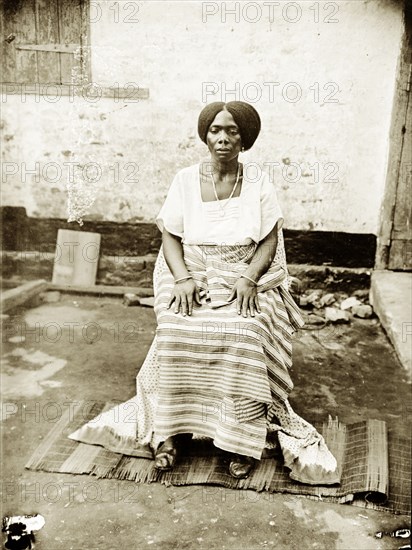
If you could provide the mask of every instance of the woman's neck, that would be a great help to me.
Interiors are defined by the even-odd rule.
[[[239,164],[237,157],[227,162],[223,162],[220,160],[212,159],[210,165],[211,163],[211,168],[215,174],[223,177],[227,175],[232,175],[237,173]]]

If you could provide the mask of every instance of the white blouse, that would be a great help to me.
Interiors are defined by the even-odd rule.
[[[283,217],[277,200],[275,188],[266,173],[262,173],[259,179],[250,181],[244,173],[240,195],[228,200],[204,202],[201,197],[200,172],[200,165],[196,164],[179,171],[173,180],[164,203],[156,219],[156,223],[162,232],[164,228],[170,233],[180,237],[184,244],[209,244],[222,245],[249,244],[253,241],[258,243],[268,235],[279,220],[279,230],[283,223]]]

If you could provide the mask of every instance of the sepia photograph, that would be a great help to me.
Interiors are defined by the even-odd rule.
[[[411,549],[412,303],[412,0],[203,1],[199,0],[0,0],[1,28],[1,385],[1,548],[23,550],[398,550]]]

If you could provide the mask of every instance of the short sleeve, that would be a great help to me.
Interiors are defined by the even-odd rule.
[[[261,223],[259,241],[263,240],[270,232],[273,229],[277,222],[279,222],[279,230],[283,224],[283,217],[277,198],[275,187],[267,174],[264,174],[262,181],[261,188],[260,207],[261,205]]]
[[[179,237],[183,238],[184,231],[183,214],[183,196],[179,174],[177,174],[173,180],[164,203],[156,219],[156,223],[161,232],[165,229],[170,233]]]

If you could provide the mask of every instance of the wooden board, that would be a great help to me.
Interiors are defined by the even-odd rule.
[[[395,207],[388,267],[395,270],[412,270],[412,234],[411,230],[412,226],[412,103],[409,90],[408,104],[406,121],[404,127],[404,137],[401,155],[401,159],[397,186]]]
[[[59,8],[60,31],[60,35],[59,39],[61,43],[81,43],[82,27],[82,0],[72,0],[70,4],[66,2],[61,2]],[[60,57],[61,75],[61,84],[70,84],[72,81],[72,71],[78,72],[80,78],[81,72],[80,62],[73,54],[67,53],[61,53]],[[89,51],[84,54],[89,58]]]
[[[15,2],[0,0],[1,32],[3,39],[0,46],[3,56],[2,82],[21,84],[71,84],[73,70],[86,80],[90,80],[90,56],[88,51],[89,45],[89,4],[87,0],[23,0]],[[74,55],[71,45],[79,45],[82,55]]]
[[[58,2],[51,0],[36,0],[36,43],[39,44],[59,43],[59,17]],[[38,69],[38,81],[45,83],[61,83],[60,56],[59,52],[37,51]]]
[[[57,238],[55,259],[53,272],[52,283],[62,285],[77,285],[82,287],[86,286],[95,285],[97,271],[100,251],[100,244],[101,238],[100,234],[80,231],[75,231],[59,229]]]
[[[405,31],[402,41],[392,114],[392,119],[389,140],[389,154],[384,197],[383,199],[375,267],[377,269],[412,269],[410,251],[411,233],[410,223],[411,171],[411,76],[412,40],[412,7],[411,3],[405,3]]]

